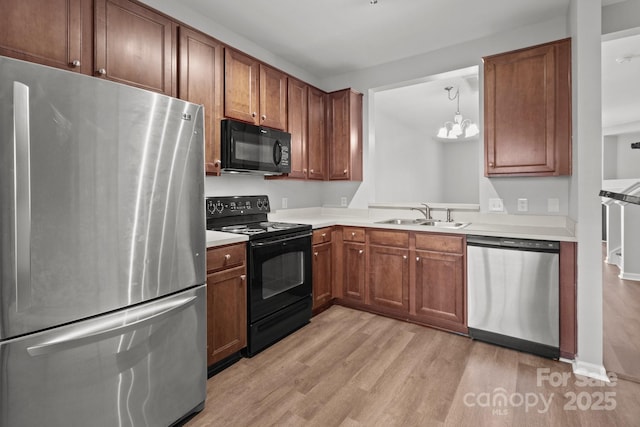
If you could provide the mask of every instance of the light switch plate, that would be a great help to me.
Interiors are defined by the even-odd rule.
[[[497,198],[490,198],[489,201],[489,211],[494,212],[503,212],[504,210],[503,199]]]
[[[527,212],[528,210],[528,199],[526,198],[519,198],[517,201],[517,210],[520,212]]]

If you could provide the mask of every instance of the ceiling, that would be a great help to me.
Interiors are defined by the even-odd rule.
[[[218,0],[177,0],[181,3],[287,61],[320,78],[325,78],[405,58],[501,32],[544,21],[567,12],[570,0],[379,0],[372,6],[369,0],[322,0],[318,1],[284,0],[246,0],[240,1]]]

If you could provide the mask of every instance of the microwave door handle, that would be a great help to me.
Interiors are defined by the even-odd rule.
[[[27,308],[31,305],[31,189],[30,153],[31,149],[30,132],[30,111],[29,96],[30,90],[29,86],[17,81],[13,83],[13,140],[14,162],[14,204],[15,262],[15,288],[16,310],[20,311]]]
[[[279,141],[275,141],[273,148],[273,157],[274,163],[277,167],[279,165],[282,159],[282,145]]]

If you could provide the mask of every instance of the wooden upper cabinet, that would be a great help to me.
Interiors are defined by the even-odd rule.
[[[287,78],[285,74],[260,62],[253,58],[228,47],[225,51],[225,90],[224,115],[227,117],[259,125],[282,130],[286,129]]]
[[[286,129],[287,111],[287,75],[281,72],[264,64],[260,64],[260,118],[259,123],[260,125],[282,130]]]
[[[326,129],[326,93],[313,87],[309,87],[308,92],[308,103],[307,112],[308,116],[307,153],[307,166],[308,170],[307,175],[307,179],[323,180],[327,178],[327,158]]]
[[[329,157],[329,180],[346,180],[361,181],[363,168],[362,149],[362,95],[350,89],[329,93],[328,117]]]
[[[179,88],[178,93],[180,98],[204,106],[205,120],[205,170],[207,174],[219,175],[221,171],[221,163],[220,140],[223,97],[223,72],[224,68],[223,59],[223,46],[214,39],[206,35],[184,27],[179,28]]]
[[[571,39],[558,41],[484,58],[485,176],[538,176],[571,175]]]
[[[68,70],[91,74],[92,64],[93,14],[92,0],[1,0],[0,5],[0,55],[6,56]]]
[[[117,82],[135,86],[173,96],[177,96],[176,71],[176,53],[177,25],[165,16],[127,0],[95,0],[95,74]]]
[[[290,159],[291,171],[287,176],[291,178],[307,178],[308,169],[307,168],[307,131],[308,127],[307,112],[307,100],[308,88],[306,84],[296,79],[288,78],[288,132],[291,133],[291,142]]]

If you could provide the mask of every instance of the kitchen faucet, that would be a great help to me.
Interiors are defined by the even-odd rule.
[[[431,208],[425,203],[420,203],[425,207],[424,209],[420,208],[410,208],[410,210],[416,210],[424,214],[426,219],[429,220],[431,220],[431,212],[430,214]]]

